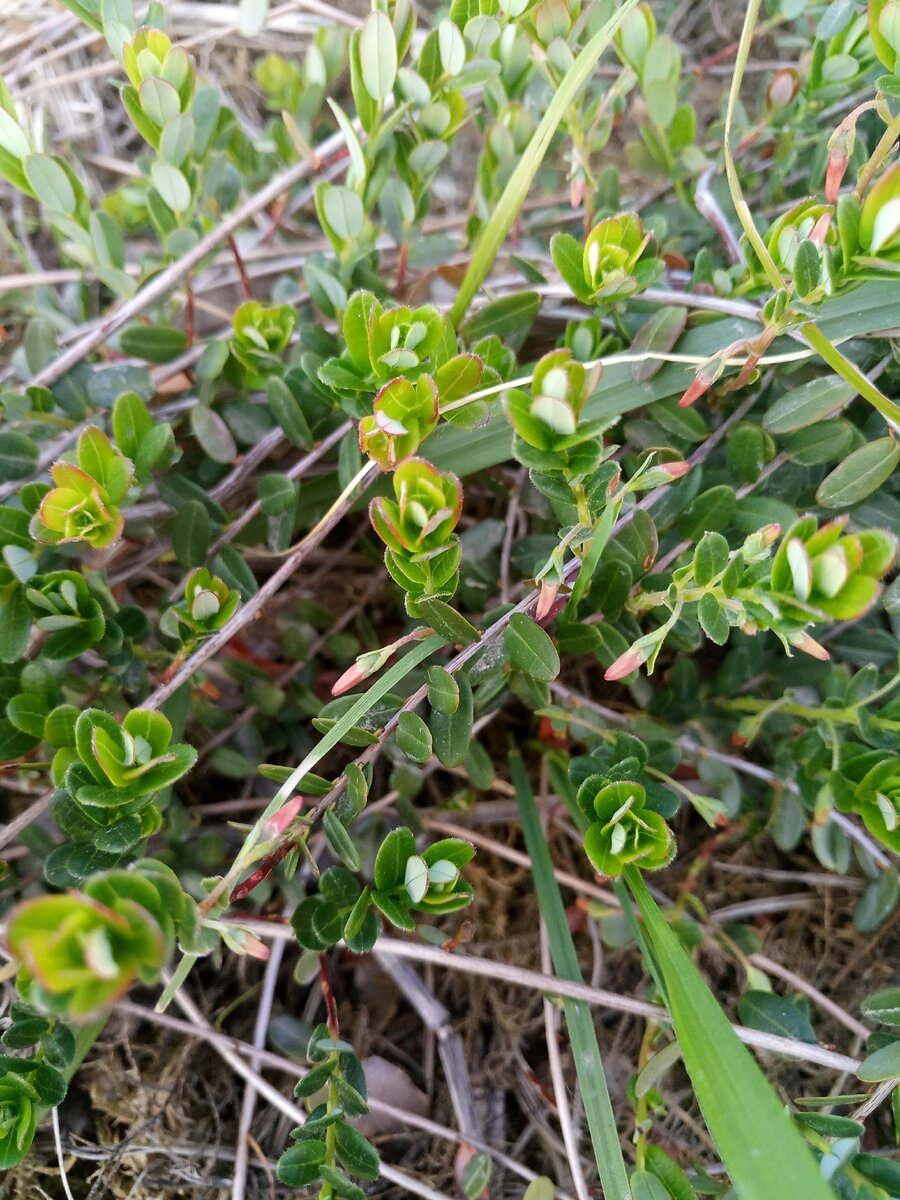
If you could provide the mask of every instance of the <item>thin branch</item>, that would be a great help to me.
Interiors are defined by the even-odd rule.
[[[249,1162],[248,1148],[257,1094],[255,1084],[248,1080],[244,1092],[240,1115],[236,1145],[235,1168],[232,1186],[232,1200],[244,1200],[246,1193],[247,1173]],[[265,1047],[274,999],[275,989],[286,943],[276,943],[271,949],[265,968],[262,987],[253,1034],[253,1051],[259,1051]],[[249,1062],[255,1071],[260,1070],[260,1058],[258,1053],[253,1053]]]
[[[163,298],[216,247],[239,229],[245,222],[313,173],[319,160],[341,151],[345,143],[343,134],[339,132],[326,139],[317,149],[317,161],[302,160],[292,165],[248,199],[173,263],[153,277],[131,298],[120,305],[115,311],[29,380],[29,385],[47,387],[58,380],[135,317]]]
[[[356,488],[375,465],[369,462],[344,490],[326,513],[302,540],[293,552],[249,600],[239,608],[223,628],[203,643],[183,664],[170,681],[159,686],[143,704],[144,708],[157,709],[235,636],[237,632],[256,616],[309,555],[322,544],[328,534],[348,512],[355,500]]]

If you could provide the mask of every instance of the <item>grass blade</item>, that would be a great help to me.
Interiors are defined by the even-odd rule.
[[[651,896],[639,870],[627,866],[624,877],[642,915],[665,985],[667,1002],[684,1061],[705,1121],[741,1200],[835,1200],[835,1194],[823,1178],[809,1149],[754,1059],[737,1038],[727,1018]]]
[[[582,1001],[564,998],[563,1007],[605,1200],[632,1200],[590,1008]],[[546,925],[555,972],[561,978],[583,982],[575,950],[534,799],[521,756],[514,752],[510,757],[510,768],[540,906]]]
[[[454,325],[458,327],[472,299],[493,265],[494,260],[522,206],[554,135],[568,108],[574,101],[627,14],[638,0],[625,0],[610,19],[590,40],[572,64],[558,87],[520,161],[509,180],[491,217],[480,236],[450,315]]]

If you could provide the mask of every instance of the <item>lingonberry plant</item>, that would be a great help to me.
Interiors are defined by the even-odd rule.
[[[120,1005],[153,995],[159,1013],[175,1002],[246,1083],[231,1196],[244,1200],[257,1092],[296,1125],[269,1139],[268,1185],[331,1197],[521,1194],[618,1200],[888,1200],[900,1198],[900,992],[888,963],[859,1020],[798,972],[759,953],[763,928],[710,911],[700,879],[717,861],[856,895],[847,928],[881,946],[900,904],[900,588],[894,576],[899,534],[900,2],[749,0],[741,26],[711,55],[681,5],[604,0],[454,0],[426,14],[406,0],[378,0],[362,15],[311,4],[299,51],[257,53],[257,34],[295,28],[262,0],[241,0],[235,19],[252,56],[253,112],[217,84],[215,58],[178,36],[159,2],[66,0],[60,29],[103,61],[102,119],[117,131],[95,156],[51,127],[0,40],[0,163],[3,254],[27,268],[0,287],[5,363],[0,381],[0,777],[8,786],[2,904],[6,999],[0,1063],[0,1168],[16,1167]],[[397,965],[402,956],[560,993],[571,1060],[568,1081],[553,1002],[546,1002],[546,1083],[516,1050],[542,1137],[531,1146],[527,1117],[512,1118],[504,1148],[475,1104],[463,1047],[426,984]],[[438,1035],[453,1129],[367,1084],[367,989],[346,979],[371,954]],[[266,962],[252,1047],[219,1036],[190,999],[194,983],[248,977],[250,958]],[[541,928],[542,975],[474,951],[503,889]],[[641,998],[585,986],[576,935],[586,928],[645,972]],[[459,1145],[450,1182],[377,1138],[383,1113]],[[608,1086],[590,1003],[606,1004],[644,1022]],[[293,1100],[259,1075],[267,1036],[292,1006],[306,1009],[273,1063],[299,1076]],[[770,1083],[744,1044],[839,1073],[816,1094],[798,1072]],[[845,1055],[812,1021],[810,1002],[856,1037]],[[532,872],[498,888],[484,861],[494,853]],[[517,811],[527,855],[475,827],[508,826]],[[560,884],[581,894],[566,911]]]

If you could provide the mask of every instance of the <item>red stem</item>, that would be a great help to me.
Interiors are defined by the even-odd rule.
[[[338,1016],[336,1004],[328,971],[327,960],[324,954],[319,956],[320,967],[321,985],[326,1012],[326,1021],[331,1038],[336,1041],[340,1036]]]
[[[230,250],[233,256],[239,272],[244,298],[246,300],[250,300],[252,296],[250,281],[246,271],[245,265],[239,251],[235,240],[233,236],[229,235],[226,240]]]

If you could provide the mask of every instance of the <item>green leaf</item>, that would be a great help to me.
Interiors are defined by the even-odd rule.
[[[856,394],[852,386],[838,376],[820,376],[786,394],[774,402],[763,418],[763,428],[773,435],[786,434],[806,427],[840,412]]]
[[[416,853],[414,834],[409,828],[401,827],[388,832],[377,853],[373,870],[374,885],[378,891],[389,892],[404,885],[406,861]]]
[[[268,516],[276,516],[293,512],[296,506],[297,494],[296,484],[285,475],[274,473],[260,477],[258,485],[258,493],[262,512]]]
[[[552,640],[546,632],[530,618],[522,614],[513,614],[504,633],[505,643],[512,665],[530,677],[540,682],[550,682],[556,678],[560,669],[559,656]]]
[[[268,404],[275,419],[293,445],[308,450],[313,444],[312,434],[302,408],[285,382],[277,376],[271,376],[266,383],[266,389]]]
[[[631,1174],[630,1181],[632,1200],[671,1200],[668,1190],[661,1181],[654,1175],[645,1170],[636,1170]]]
[[[614,1200],[628,1200],[630,1192],[616,1124],[599,1049],[591,1010],[587,1002],[563,997],[563,1006],[579,1083],[604,1194]],[[579,983],[583,980],[548,847],[521,756],[514,752],[510,757],[510,768],[540,907],[546,926],[554,969],[558,977]]]
[[[76,211],[77,203],[74,189],[66,172],[60,164],[50,157],[42,154],[30,154],[23,161],[23,167],[28,182],[42,204],[52,211],[72,216]]]
[[[399,717],[396,738],[397,747],[409,758],[414,762],[421,763],[427,762],[432,754],[432,737],[428,725],[418,714],[411,712],[402,712]]]
[[[517,335],[523,337],[532,326],[540,309],[540,296],[537,292],[523,291],[490,302],[466,321],[462,331],[468,342],[473,344],[488,336],[495,336],[502,339]]]
[[[705,1121],[740,1200],[795,1200],[801,1194],[805,1200],[834,1200],[834,1196],[797,1128],[744,1045],[738,1039],[733,1028],[648,891],[639,869],[626,867],[625,877],[642,915],[685,1064]]]
[[[701,538],[694,553],[693,566],[695,581],[699,586],[704,587],[725,570],[729,560],[729,549],[727,540],[720,533],[707,533]]]
[[[315,1182],[319,1177],[319,1167],[326,1161],[326,1144],[318,1139],[304,1138],[284,1153],[279,1160],[277,1168],[278,1181],[288,1187],[304,1187]]]
[[[446,714],[436,709],[432,712],[431,723],[434,751],[444,766],[453,767],[461,765],[467,756],[474,718],[472,690],[468,680],[462,673],[456,677],[459,694],[459,703],[453,714]]]
[[[197,567],[205,564],[210,544],[210,521],[208,511],[199,500],[188,500],[178,511],[173,525],[172,542],[174,552],[179,563],[186,567]]]
[[[656,355],[667,355],[674,347],[686,327],[688,310],[681,306],[669,306],[658,309],[637,332],[630,347],[630,353],[636,355],[651,352]],[[665,364],[661,357],[655,357],[631,364],[631,376],[637,382],[642,383],[652,378]],[[581,258],[581,251],[579,246],[579,261]]]
[[[894,1078],[900,1078],[900,1039],[876,1050],[865,1058],[857,1073],[857,1077],[862,1081],[875,1083]]]
[[[462,1185],[464,1197],[468,1200],[473,1200],[481,1195],[488,1187],[492,1173],[493,1163],[490,1155],[481,1150],[470,1159],[463,1170]]]
[[[808,296],[818,287],[821,280],[822,263],[818,247],[809,238],[804,238],[798,247],[793,269],[793,274],[798,293],[802,297]]]
[[[170,162],[158,160],[152,164],[150,172],[152,183],[166,205],[175,213],[182,213],[187,211],[191,204],[191,191],[189,183],[181,170]]]
[[[880,990],[866,997],[861,1004],[861,1010],[864,1017],[875,1022],[892,1026],[900,1026],[900,988],[895,987]]]
[[[0,607],[0,663],[15,663],[22,655],[27,643],[32,623],[32,617],[26,601],[23,589],[17,586],[6,596]]]
[[[375,890],[372,894],[372,901],[391,924],[400,929],[412,933],[416,927],[415,922],[406,908],[392,896]]]
[[[364,1190],[356,1185],[342,1172],[324,1163],[320,1169],[320,1179],[325,1183],[330,1184],[334,1196],[341,1197],[345,1200],[366,1200],[366,1194]],[[336,1084],[340,1088],[344,1081],[339,1079]]]
[[[666,1153],[662,1148],[656,1145],[647,1146],[646,1161],[647,1168],[664,1183],[672,1200],[696,1200],[696,1194],[687,1177],[681,1169]]]
[[[857,1138],[862,1136],[865,1127],[859,1122],[832,1114],[816,1113],[796,1113],[793,1118],[803,1127],[827,1137]]]
[[[362,1179],[373,1180],[378,1177],[380,1168],[380,1159],[373,1145],[357,1130],[343,1121],[336,1126],[336,1145],[338,1157],[344,1167],[354,1175]]]
[[[176,168],[180,168],[190,154],[194,144],[196,132],[196,127],[193,119],[189,113],[180,113],[169,121],[161,135],[159,150],[162,157],[166,162]]]
[[[823,420],[810,427],[789,435],[785,445],[785,451],[792,460],[802,466],[813,466],[835,461],[845,456],[853,444],[854,432],[850,423],[845,420]]]
[[[357,238],[362,230],[365,219],[365,214],[362,201],[358,195],[349,188],[341,186],[326,186],[322,193],[322,201],[324,216],[327,224],[341,241],[351,241]],[[371,16],[379,16],[384,14],[374,13]]]
[[[142,443],[153,427],[153,420],[143,399],[136,392],[125,392],[116,399],[112,415],[112,427],[117,446],[127,457],[135,459]]]
[[[34,473],[37,464],[39,452],[37,444],[25,434],[13,431],[0,432],[0,481],[6,482],[21,479]]]
[[[41,738],[44,732],[45,722],[49,712],[49,702],[41,695],[34,693],[21,693],[11,698],[6,707],[6,716],[15,728],[35,738]]]
[[[124,330],[120,337],[121,348],[125,354],[155,363],[167,362],[184,352],[188,344],[186,335],[182,331],[168,326],[135,324]]]
[[[333,810],[329,809],[324,814],[322,820],[323,829],[330,847],[337,858],[351,871],[359,871],[361,864],[361,859],[357,848],[350,835]]]
[[[423,618],[428,621],[436,633],[440,634],[450,644],[470,645],[478,641],[482,635],[475,627],[447,603],[429,597],[418,602],[418,606]]]
[[[390,20],[383,12],[376,11],[369,14],[364,21],[359,40],[359,51],[363,82],[370,97],[377,102],[383,102],[392,91],[398,68],[398,59],[396,39]]]
[[[441,667],[436,665],[430,667],[426,670],[427,692],[428,701],[432,709],[446,716],[454,714],[459,706],[459,687],[454,676]]]
[[[893,473],[900,459],[900,443],[894,437],[884,437],[868,443],[850,454],[821,483],[816,493],[817,502],[827,508],[843,508],[856,504],[877,490]]]
[[[788,999],[764,990],[749,990],[739,999],[738,1010],[741,1021],[746,1025],[752,1028],[805,1042],[814,1043],[816,1039],[815,1033],[808,1019],[797,1004]]]
[[[700,494],[692,503],[685,514],[679,520],[678,529],[682,536],[691,540],[702,537],[703,533],[726,529],[735,509],[736,497],[734,489],[727,485],[717,485]]]
[[[873,1154],[863,1153],[854,1156],[851,1161],[851,1166],[867,1179],[893,1196],[900,1194],[900,1164],[896,1161]]]
[[[711,593],[706,593],[701,598],[698,605],[698,620],[706,636],[717,645],[724,645],[728,640],[730,632],[730,626],[722,606],[715,596]]]
[[[552,1180],[545,1176],[540,1176],[532,1181],[525,1190],[522,1200],[555,1200],[556,1191]]]
[[[197,404],[191,409],[190,420],[192,431],[202,449],[213,461],[225,464],[232,462],[236,456],[237,450],[232,434],[219,414],[205,405]]]
[[[308,1071],[297,1083],[294,1090],[295,1098],[302,1098],[312,1096],[325,1085],[337,1066],[337,1061],[332,1059]]]

